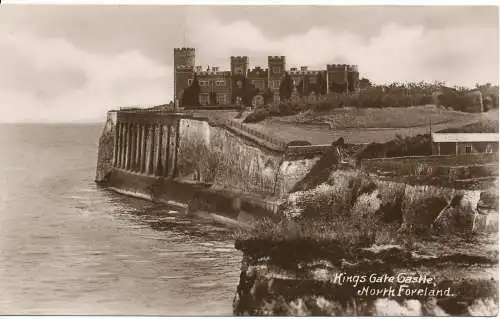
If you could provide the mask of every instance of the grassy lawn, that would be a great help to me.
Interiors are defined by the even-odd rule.
[[[420,106],[401,108],[363,109],[350,108],[350,107],[334,109],[326,112],[317,112],[309,111],[296,115],[272,119],[276,122],[299,124],[324,125],[334,129],[361,128],[408,128],[422,126],[428,126],[431,120],[434,125],[443,124],[451,122],[458,123],[468,122],[481,117],[481,114],[474,114],[442,109],[429,104],[429,106]]]
[[[314,114],[309,112],[291,116],[270,118],[258,123],[246,124],[250,127],[286,141],[299,140],[307,140],[313,144],[328,144],[342,136],[347,143],[364,143],[377,142],[382,143],[394,139],[396,135],[407,136],[429,133],[429,118],[432,118],[432,131],[437,131],[448,128],[461,126],[487,118],[498,118],[498,110],[491,111],[486,113],[465,113],[438,109],[433,107],[411,107],[405,108],[369,109],[357,111],[351,108],[337,109],[326,113]]]
[[[382,143],[394,139],[396,135],[409,136],[429,133],[429,118],[432,119],[432,128],[434,132],[445,129],[466,125],[484,119],[498,119],[498,110],[493,110],[486,113],[466,113],[441,109],[431,106],[418,106],[418,107],[371,109],[342,108],[320,113],[314,113],[310,111],[295,115],[279,117],[272,117],[258,123],[248,123],[247,126],[286,142],[297,140],[306,140],[314,144],[328,144],[342,136],[347,143],[366,143],[375,142]],[[223,119],[230,119],[240,122],[251,112],[245,112],[241,119],[234,119],[237,113],[236,111],[196,110],[195,115]]]

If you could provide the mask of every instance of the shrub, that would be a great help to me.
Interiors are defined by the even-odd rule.
[[[308,141],[300,140],[294,140],[287,143],[287,146],[307,146],[312,144]]]
[[[267,108],[258,108],[248,115],[243,121],[243,123],[256,123],[262,121],[270,116],[271,113],[270,112]]]
[[[268,241],[272,242],[283,241],[293,241],[297,240],[319,242],[338,242],[340,246],[346,248],[355,246],[357,247],[361,246],[368,247],[375,243],[388,243],[394,238],[392,229],[379,227],[376,223],[368,222],[364,224],[350,218],[340,216],[335,219],[326,221],[312,220],[298,220],[282,219],[277,222],[270,219],[264,219],[256,222],[249,229],[240,229],[236,234],[237,240],[248,240],[257,239],[260,241]]]
[[[391,157],[410,156],[417,156],[430,155],[432,154],[431,143],[431,138],[430,134],[417,134],[419,135],[408,137],[404,137],[397,135],[396,138],[385,143],[371,143],[363,149],[364,150],[356,155],[357,160],[373,158]]]

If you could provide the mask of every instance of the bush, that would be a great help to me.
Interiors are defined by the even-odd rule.
[[[255,110],[246,117],[243,121],[243,123],[256,123],[262,121],[270,116],[271,113],[270,112],[267,108],[260,108]]]
[[[430,134],[419,134],[411,137],[406,137],[398,136],[394,139],[385,143],[371,143],[356,155],[357,160],[373,158],[390,157],[413,156],[432,155],[431,142],[431,138]]]
[[[289,141],[291,142],[287,143],[287,146],[307,146],[312,144],[308,141],[300,140],[295,140],[293,141]]]

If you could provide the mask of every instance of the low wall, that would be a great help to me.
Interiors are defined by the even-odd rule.
[[[453,156],[413,156],[405,157],[385,158],[365,159],[361,160],[361,169],[371,173],[377,173],[384,172],[399,176],[428,175],[440,175],[447,171],[439,168],[446,167],[450,167],[485,166],[498,166],[498,153],[491,153],[489,154],[476,154]]]

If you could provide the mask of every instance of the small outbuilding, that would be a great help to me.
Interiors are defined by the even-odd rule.
[[[458,155],[467,154],[490,153],[497,153],[499,146],[499,133],[432,133],[433,151],[433,155]]]

